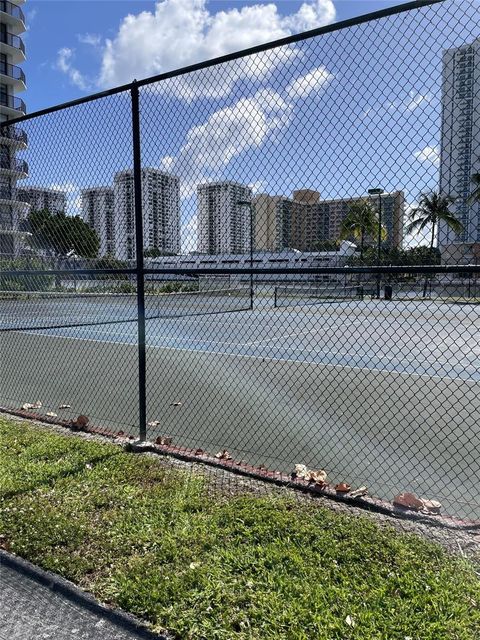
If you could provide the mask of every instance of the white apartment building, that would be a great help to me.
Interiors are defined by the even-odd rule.
[[[42,187],[30,186],[18,188],[17,192],[20,200],[28,203],[30,210],[37,211],[47,211],[51,213],[65,213],[67,202],[67,196],[65,191]]]
[[[440,225],[438,243],[445,262],[471,262],[475,248],[480,241],[480,204],[469,203],[469,196],[473,188],[471,178],[472,174],[480,172],[480,37],[470,44],[444,51],[443,58],[441,151],[440,168],[440,190],[442,194],[452,196],[455,200],[452,209],[465,229],[457,235],[445,225]]]
[[[28,176],[28,167],[26,162],[17,158],[17,152],[27,148],[27,136],[22,127],[13,125],[0,131],[0,256],[11,256],[17,254],[21,243],[18,229],[19,221],[29,209],[19,198],[16,187],[17,181]],[[4,122],[8,120],[26,114],[25,103],[14,94],[26,90],[24,71],[17,65],[25,61],[25,47],[20,35],[26,30],[24,13],[20,7],[24,0],[0,1],[0,121]]]
[[[180,203],[179,178],[154,168],[142,168],[142,197],[144,249],[156,249],[163,253],[180,253]],[[114,222],[115,230],[114,235],[115,257],[124,260],[135,259],[134,190],[133,170],[126,170],[117,173],[114,178]]]
[[[201,184],[197,186],[197,208],[198,252],[209,254],[239,254],[246,253],[250,250],[251,222],[250,207],[238,203],[242,201],[252,201],[252,191],[250,187],[231,181],[223,181]]]
[[[107,254],[115,256],[115,249],[114,191],[113,187],[103,187],[84,188],[81,192],[81,201],[82,215],[83,219],[91,228],[95,230],[100,240],[99,251],[99,255],[103,256]]]

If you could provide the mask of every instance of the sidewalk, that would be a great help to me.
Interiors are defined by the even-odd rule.
[[[109,611],[62,579],[40,570],[24,561],[2,551],[0,555],[0,640],[140,640],[160,638],[138,628],[136,622],[125,615]]]

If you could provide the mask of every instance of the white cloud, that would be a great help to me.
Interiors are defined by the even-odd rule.
[[[77,37],[78,41],[82,44],[85,44],[97,48],[102,44],[102,40],[101,36],[97,34],[86,33],[84,34],[78,34]]]
[[[261,193],[265,190],[266,184],[267,183],[263,180],[258,180],[248,185],[251,189],[253,194],[256,195]]]
[[[414,92],[410,92],[409,100],[403,103],[405,110],[409,111],[413,111],[420,107],[424,107],[426,105],[431,103],[433,96],[429,93],[424,95]]]
[[[260,84],[267,80],[281,67],[302,56],[299,50],[289,46],[276,49],[274,55],[270,52],[262,52],[239,59],[225,63],[215,68],[202,69],[195,72],[165,80],[158,85],[154,84],[144,88],[143,91],[153,93],[162,92],[189,102],[199,98],[206,98],[217,99],[229,96],[232,92],[236,83],[242,80],[248,79]]]
[[[198,183],[214,178],[236,157],[247,150],[258,148],[268,140],[272,142],[289,126],[297,101],[325,88],[333,75],[327,72],[325,68],[318,67],[289,85],[283,94],[268,88],[261,89],[251,96],[243,98],[231,105],[215,111],[202,123],[191,128],[186,134],[185,141],[176,157],[166,156],[161,160],[161,166],[181,179],[182,198],[193,194]]]
[[[115,38],[106,41],[98,84],[105,87],[129,82],[134,79],[150,76],[270,41],[303,30],[327,24],[335,20],[335,8],[332,0],[314,0],[304,3],[296,13],[283,17],[274,3],[253,5],[210,13],[206,6],[206,0],[166,0],[156,3],[154,12],[144,11],[136,15],[128,15],[123,21]],[[243,78],[265,78],[280,64],[287,62],[298,53],[291,47],[283,47],[280,56],[266,52],[255,55],[221,68],[222,77],[213,78],[211,70],[192,75],[188,78],[179,77],[170,83],[170,90],[176,89],[185,99],[192,99],[192,92],[197,96],[218,97],[229,94],[235,82]]]
[[[58,69],[67,75],[72,83],[73,84],[82,90],[88,90],[90,86],[87,80],[80,71],[73,66],[72,61],[75,52],[74,49],[64,47],[57,52],[56,68]]]
[[[324,86],[326,84],[333,79],[333,75],[328,72],[324,67],[321,66],[303,76],[297,78],[289,84],[286,90],[288,96],[293,99],[303,99],[319,92]]]
[[[259,104],[253,99],[245,98],[238,101],[234,106],[223,109],[212,114],[204,124],[192,128],[188,133],[186,142],[181,153],[188,157],[195,166],[214,170],[223,167],[235,156],[251,146],[260,146],[268,132],[268,122],[266,114]]]
[[[429,93],[423,94],[411,91],[406,99],[400,100],[387,101],[379,104],[373,105],[364,110],[361,116],[362,121],[368,117],[372,118],[376,116],[380,116],[386,112],[401,114],[407,116],[412,112],[419,108],[423,108],[433,101],[433,96]]]
[[[422,232],[418,232],[410,234],[406,234],[403,240],[403,249],[410,249],[419,246],[429,246],[431,241],[431,227],[426,227]]]
[[[336,13],[333,1],[319,0],[311,2],[306,2],[302,4],[298,12],[290,16],[283,18],[282,23],[284,27],[296,33],[316,28],[316,27],[332,23],[335,19]]]
[[[28,39],[29,33],[36,18],[38,13],[38,9],[36,8],[29,8],[29,9],[25,11],[26,19],[26,31],[22,37],[24,40]]]
[[[166,171],[172,170],[171,169],[176,159],[172,156],[166,156],[162,158],[161,163],[161,168]]]
[[[217,175],[232,159],[249,149],[260,147],[268,137],[277,134],[289,124],[294,104],[286,101],[279,93],[265,88],[250,97],[240,99],[232,105],[213,112],[204,123],[194,126],[187,132],[185,141],[176,157],[166,156],[161,162],[163,168],[182,178],[182,196],[186,197],[193,194],[198,183]]]
[[[419,162],[423,162],[432,164],[437,167],[439,166],[440,162],[440,154],[439,147],[426,146],[426,147],[414,152],[414,156]]]

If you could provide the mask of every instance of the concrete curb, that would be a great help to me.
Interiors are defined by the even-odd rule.
[[[446,514],[433,515],[393,506],[390,502],[368,495],[352,499],[348,494],[337,493],[330,485],[321,488],[298,478],[294,479],[289,475],[278,471],[274,471],[262,466],[256,467],[248,464],[243,461],[218,459],[202,449],[193,449],[171,444],[157,444],[149,441],[141,442],[122,431],[114,431],[107,428],[96,427],[89,424],[82,428],[75,427],[72,422],[29,412],[21,409],[11,409],[0,406],[0,412],[25,419],[63,427],[73,432],[99,435],[114,441],[115,444],[123,445],[125,450],[137,453],[149,452],[176,458],[189,463],[198,463],[217,468],[254,479],[314,495],[318,495],[346,505],[357,507],[368,511],[386,515],[398,519],[403,519],[436,527],[454,530],[480,530],[480,521],[457,518]]]
[[[287,474],[260,467],[256,467],[234,460],[220,460],[204,452],[170,445],[158,445],[150,442],[128,441],[124,445],[125,450],[135,453],[142,453],[146,452],[173,457],[188,462],[194,462],[231,472],[235,474],[316,496],[321,496],[346,505],[360,508],[364,510],[389,516],[396,519],[403,519],[440,528],[447,528],[451,530],[465,530],[480,529],[480,521],[461,520],[447,515],[433,515],[393,506],[390,502],[369,495],[353,498],[347,494],[337,493],[333,487],[329,485],[321,487],[298,478],[293,479]]]
[[[19,572],[52,591],[58,593],[67,598],[72,602],[118,626],[122,630],[136,634],[139,640],[170,640],[169,636],[155,634],[149,631],[142,622],[133,616],[119,609],[112,609],[97,601],[94,597],[60,576],[49,571],[46,571],[22,558],[0,549],[0,564]]]

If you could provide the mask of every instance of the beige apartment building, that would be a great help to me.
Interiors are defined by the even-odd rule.
[[[253,202],[255,209],[255,248],[260,251],[277,251],[289,248],[305,251],[316,251],[321,242],[338,240],[342,222],[348,213],[352,204],[370,196],[321,201],[320,192],[308,189],[294,191],[292,198],[260,194],[254,197]],[[384,243],[385,247],[400,248],[403,239],[404,197],[403,191],[381,194],[382,221],[387,231],[387,238]],[[376,196],[371,198],[372,205],[377,208],[380,199]]]

